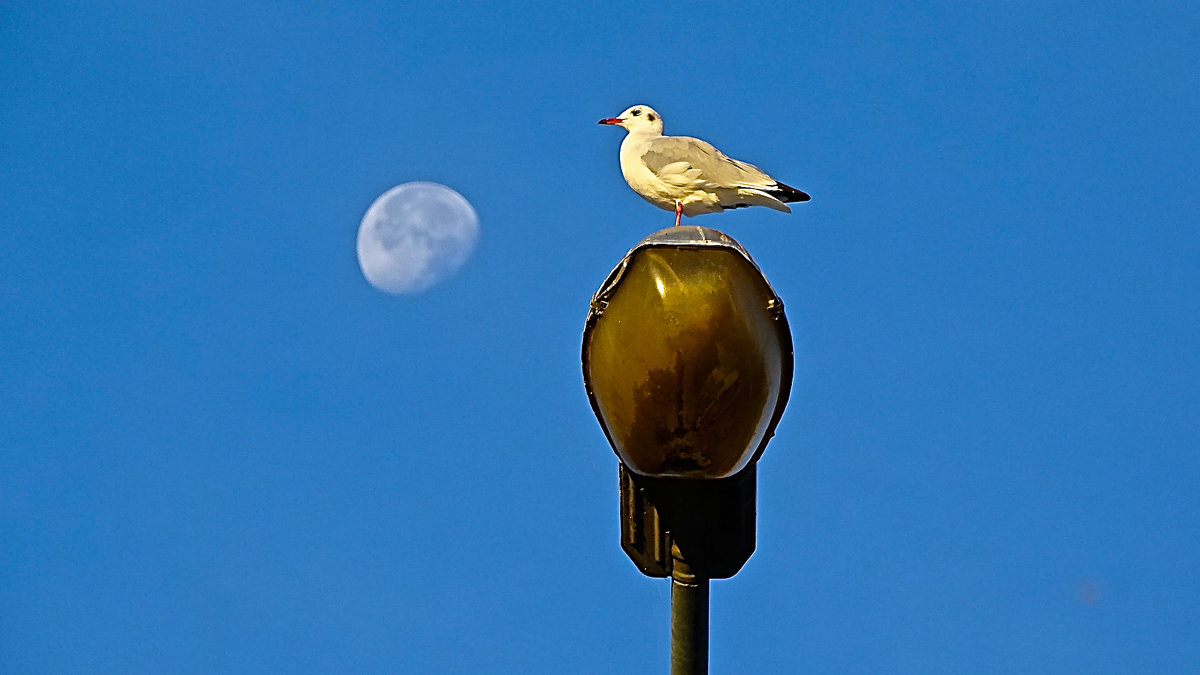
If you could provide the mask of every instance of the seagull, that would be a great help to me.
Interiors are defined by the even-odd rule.
[[[662,116],[647,105],[635,105],[625,110],[619,117],[602,119],[597,124],[622,126],[628,133],[620,147],[620,163],[623,176],[634,192],[656,206],[675,213],[675,226],[679,226],[681,215],[691,216],[750,206],[764,206],[787,213],[792,212],[786,203],[809,201],[810,195],[775,180],[756,166],[730,158],[705,141],[689,137],[663,135]]]

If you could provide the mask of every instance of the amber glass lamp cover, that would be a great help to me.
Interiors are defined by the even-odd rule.
[[[782,302],[744,248],[728,236],[713,229],[692,226],[667,228],[644,239],[621,260],[593,297],[584,330],[582,353],[585,386],[594,411],[614,451],[631,471],[646,476],[720,479],[734,475],[758,459],[778,424],[790,392],[793,368],[792,342]]]

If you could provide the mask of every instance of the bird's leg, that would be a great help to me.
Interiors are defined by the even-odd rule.
[[[676,227],[680,226],[680,222],[682,213],[682,202],[679,200],[676,201],[675,218],[675,222],[674,226]]]

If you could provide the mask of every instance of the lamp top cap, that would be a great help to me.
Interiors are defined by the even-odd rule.
[[[709,246],[733,248],[749,259],[749,255],[741,244],[726,234],[717,230],[700,226],[679,226],[665,228],[646,237],[634,246],[632,250],[650,246]]]
[[[593,307],[612,292],[633,255],[642,249],[655,247],[676,248],[713,248],[730,250],[745,260],[756,270],[772,296],[778,297],[771,285],[747,250],[737,241],[723,232],[710,228],[699,226],[671,226],[650,234],[630,249],[613,270],[606,281],[595,293],[592,300]]]

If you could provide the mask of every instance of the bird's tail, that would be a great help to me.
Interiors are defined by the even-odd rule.
[[[782,183],[777,182],[774,188],[767,191],[774,197],[785,203],[800,202],[805,202],[811,199],[807,193],[796,189]]]

